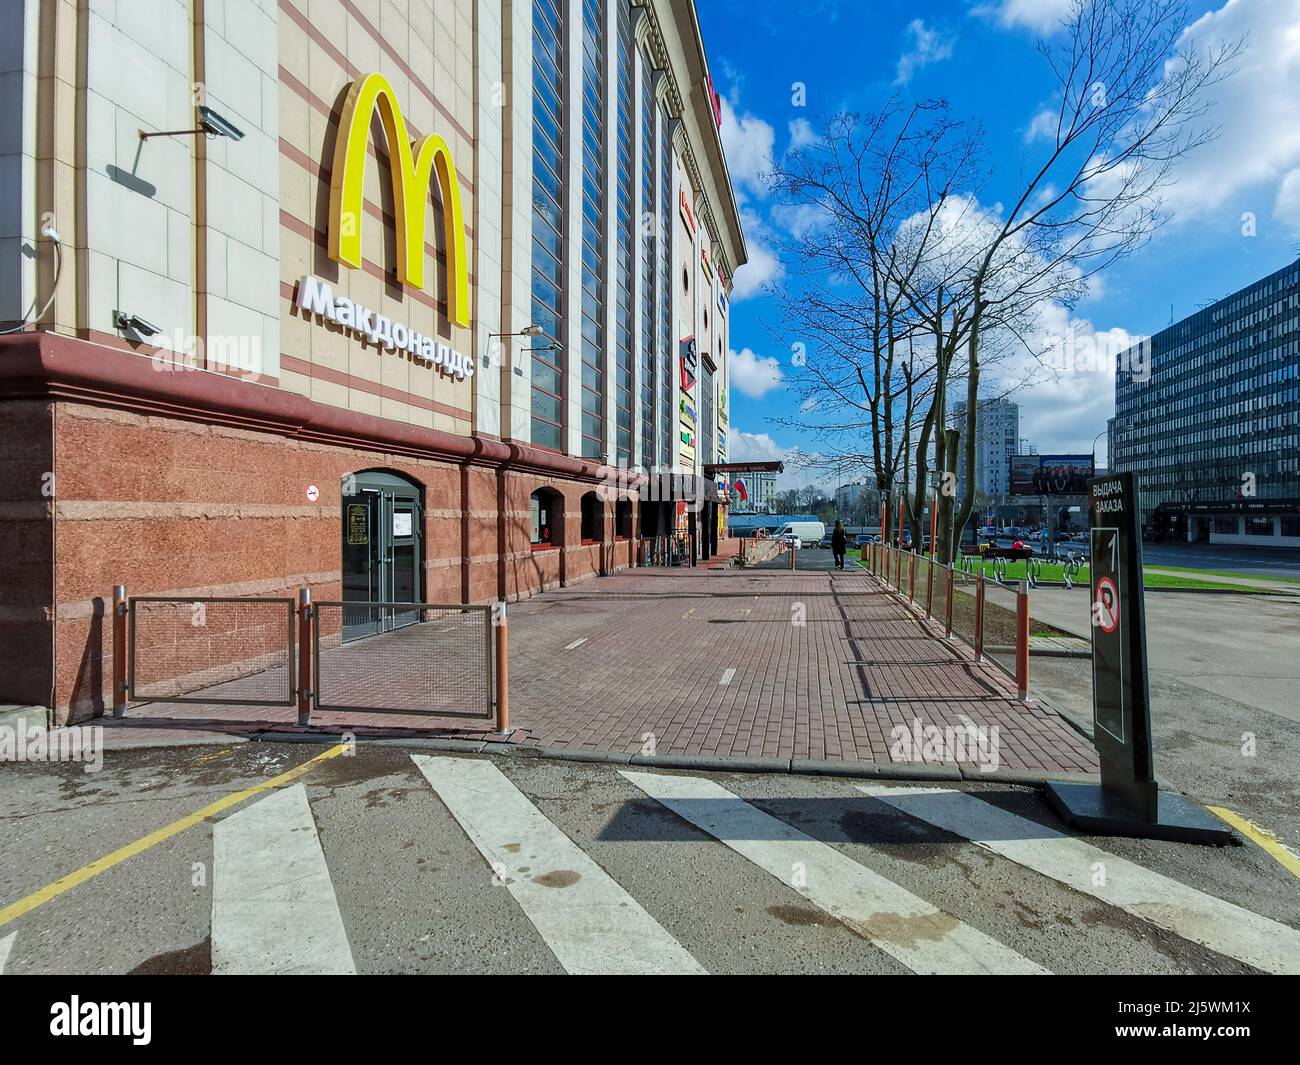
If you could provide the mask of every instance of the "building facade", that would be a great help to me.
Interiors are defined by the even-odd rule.
[[[1155,538],[1264,546],[1300,544],[1300,261],[1296,262],[1154,335],[1147,343],[1119,355],[1116,376],[1116,415],[1108,427],[1111,468],[1138,474],[1143,518]]]
[[[999,500],[1010,493],[1010,460],[1017,450],[1019,435],[1019,405],[1005,398],[980,401],[977,411],[976,444],[976,491],[990,500]],[[964,432],[966,407],[963,402],[954,406],[949,423]],[[965,498],[965,462],[959,457],[958,466],[958,496]]]
[[[752,470],[735,474],[730,492],[730,505],[734,511],[757,514],[772,514],[775,508],[777,474],[770,471]],[[740,492],[734,481],[741,481],[744,485],[747,498],[742,499]]]
[[[111,0],[13,0],[0,10],[0,438],[6,475],[1,636],[11,652],[0,701],[54,705],[63,721],[101,712],[110,675],[103,603],[116,583],[139,595],[289,595],[305,584],[321,599],[475,602],[514,598],[636,564],[640,538],[695,526],[679,497],[645,499],[643,470],[666,469],[702,484],[703,466],[725,454],[730,280],[746,252],[719,136],[720,117],[692,0]]]

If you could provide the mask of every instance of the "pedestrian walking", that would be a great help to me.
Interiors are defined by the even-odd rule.
[[[833,529],[831,545],[836,568],[841,570],[845,569],[845,560],[847,545],[847,536],[841,521],[837,520]]]

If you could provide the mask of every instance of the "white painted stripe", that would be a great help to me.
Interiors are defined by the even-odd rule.
[[[11,951],[16,938],[17,933],[13,932],[6,937],[0,940],[0,975],[4,974],[5,968]]]
[[[304,786],[299,784],[274,793],[217,823],[214,829],[212,927],[213,974],[355,974],[355,966]]]
[[[735,668],[728,668],[723,674],[719,685],[729,685],[737,671]]]
[[[564,969],[572,974],[704,974],[705,970],[632,896],[552,823],[489,760],[413,755],[416,764],[494,871],[500,877]]]
[[[587,638],[581,638],[568,645],[563,649],[567,651],[575,649],[587,641]]]
[[[857,784],[858,789],[885,802],[904,813],[965,838],[993,852],[1199,944],[1272,973],[1300,974],[1300,931],[1204,893],[1068,835],[1006,811],[971,795],[946,789],[909,789]]]
[[[954,918],[826,844],[761,811],[710,780],[698,777],[672,776],[635,771],[620,771],[623,776],[649,795],[746,858],[913,970],[925,974],[1049,974],[1045,969],[983,933]]]

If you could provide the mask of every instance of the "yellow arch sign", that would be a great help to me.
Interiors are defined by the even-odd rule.
[[[448,317],[461,327],[470,325],[468,267],[461,203],[454,162],[444,139],[429,133],[413,147],[392,86],[383,75],[375,73],[357,79],[350,88],[342,111],[331,176],[329,254],[334,261],[354,268],[361,267],[361,229],[364,171],[372,115],[378,107],[389,150],[396,217],[397,274],[400,282],[423,289],[425,229],[430,182],[435,169],[441,195],[446,238]]]

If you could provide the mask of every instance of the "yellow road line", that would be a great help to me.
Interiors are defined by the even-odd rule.
[[[254,796],[275,789],[304,775],[318,764],[344,753],[349,745],[339,744],[286,772],[238,792],[228,795],[121,848],[94,861],[0,910],[0,927],[89,880],[95,876],[197,824]]]
[[[1300,857],[1290,850],[1271,832],[1232,811],[1222,807],[1208,806],[1208,810],[1250,839],[1269,854],[1293,875],[1300,877]]]

